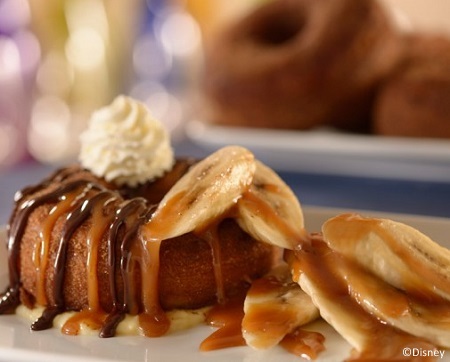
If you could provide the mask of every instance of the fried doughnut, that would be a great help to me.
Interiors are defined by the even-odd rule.
[[[294,129],[306,129],[326,124],[348,129],[364,129],[368,127],[370,111],[375,85],[389,73],[400,57],[399,35],[387,14],[376,0],[275,0],[263,5],[222,32],[216,39],[206,46],[203,88],[210,118],[213,122],[226,125]]]
[[[161,241],[158,257],[148,250],[139,235],[140,226],[148,220],[163,197],[193,164],[193,160],[178,160],[172,169],[160,178],[134,188],[109,183],[77,165],[61,169],[39,184],[22,190],[16,198],[16,206],[9,224],[9,247],[10,286],[0,299],[0,313],[4,313],[21,303],[31,308],[38,306],[46,308],[42,315],[31,327],[37,330],[49,328],[55,316],[66,311],[83,311],[88,314],[88,323],[102,320],[102,333],[113,334],[115,323],[127,314],[161,319],[157,311],[144,310],[144,291],[154,298],[162,313],[175,309],[194,309],[212,305],[219,301],[219,297],[228,298],[246,291],[253,279],[261,276],[271,269],[276,253],[272,246],[258,241],[242,230],[234,219],[225,217],[217,226],[213,237],[206,237],[200,232],[192,232]],[[146,335],[155,336],[166,332],[152,330],[144,320],[141,325]],[[142,288],[143,284],[157,272],[155,288]],[[214,249],[220,248],[221,258],[213,259]]]
[[[417,137],[442,138],[450,138],[450,39],[442,35],[412,34],[407,37],[408,50],[404,62],[379,90],[374,109],[374,133],[379,135]]]

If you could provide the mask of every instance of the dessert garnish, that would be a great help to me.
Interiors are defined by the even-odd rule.
[[[174,163],[174,157],[169,134],[160,121],[154,118],[143,103],[126,96],[118,96],[111,104],[94,112],[90,118],[88,128],[81,135],[81,149],[79,157],[81,164],[97,176],[102,177],[119,185],[135,186],[142,183],[156,179],[171,169]]]

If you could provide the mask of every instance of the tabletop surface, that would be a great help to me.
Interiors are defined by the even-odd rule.
[[[412,180],[398,180],[390,178],[361,177],[343,176],[334,174],[279,171],[279,175],[292,189],[299,199],[302,205],[321,206],[337,208],[370,210],[443,217],[450,217],[450,182],[439,182]],[[28,185],[37,183],[49,174],[56,166],[33,163],[27,163],[0,173],[0,225],[7,224],[13,203],[13,198],[16,191]],[[183,142],[175,147],[176,154],[182,156],[202,157],[206,155],[205,151],[187,142]]]

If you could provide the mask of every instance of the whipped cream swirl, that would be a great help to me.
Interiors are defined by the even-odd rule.
[[[167,131],[159,121],[152,117],[148,109],[144,104],[126,96],[118,96],[110,105],[100,109],[92,114],[87,130],[81,134],[81,148],[79,159],[82,165],[94,174],[120,186],[125,184],[132,187],[159,177],[172,168],[174,161],[174,154],[170,142],[170,137]]]

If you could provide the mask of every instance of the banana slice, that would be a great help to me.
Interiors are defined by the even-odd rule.
[[[294,271],[293,275],[298,275],[298,282],[301,287],[311,298],[314,304],[319,308],[321,316],[348,342],[352,345],[361,359],[378,360],[402,360],[402,349],[406,347],[420,347],[431,350],[436,348],[431,342],[444,346],[448,344],[445,340],[450,332],[445,332],[446,336],[439,336],[438,329],[442,332],[445,327],[434,320],[434,327],[427,327],[425,322],[421,325],[419,320],[421,316],[412,316],[412,311],[408,316],[408,303],[402,303],[401,295],[395,295],[394,288],[387,285],[338,253],[332,250],[324,243],[313,241],[314,248],[307,247],[295,252],[295,262],[290,261]],[[403,331],[397,328],[404,322],[410,322],[414,318],[418,319],[409,324],[415,329]],[[415,312],[423,312],[425,309],[415,309]],[[425,331],[419,331],[425,325]],[[428,334],[434,328],[433,335]],[[396,323],[389,323],[391,318]],[[438,310],[434,315],[440,315]],[[374,301],[375,306],[371,305]]]
[[[417,337],[421,337],[441,347],[450,348],[450,305],[446,300],[437,301],[434,303],[424,302],[406,294],[359,267],[352,267],[351,262],[342,262],[335,266],[336,273],[340,275],[348,284],[348,290],[353,299],[365,310],[370,314],[398,329]]]
[[[364,218],[355,214],[343,214],[326,221],[323,225],[322,230],[324,238],[330,247],[366,268],[382,280],[413,295],[431,299],[437,295],[450,301],[450,250],[442,247],[417,230],[407,225],[387,219]]]
[[[365,350],[370,341],[373,337],[373,332],[367,327],[372,325],[373,321],[366,317],[364,313],[355,314],[355,309],[351,309],[340,303],[336,303],[336,299],[330,296],[320,285],[316,283],[306,275],[302,273],[298,282],[300,286],[311,298],[314,304],[319,308],[321,317],[329,324],[353,347],[359,351]]]
[[[277,174],[273,170],[256,160],[256,169],[252,184],[248,192],[243,197],[238,200],[238,222],[242,229],[257,239],[273,245],[288,249],[293,249],[305,235],[303,214],[299,201],[293,192]]]
[[[150,220],[144,227],[147,237],[159,240],[175,237],[207,226],[230,209],[250,186],[252,182],[256,167],[253,154],[245,148],[237,146],[228,146],[217,151],[195,165],[180,179],[164,197]]]
[[[333,268],[340,263],[342,258],[330,249],[318,234],[312,235],[309,244],[296,251],[287,251],[286,259],[291,268],[293,278],[310,297],[315,306],[319,309],[321,317],[326,321],[359,352],[365,350],[373,337],[373,327],[376,323],[349,295],[345,280],[338,278]]]
[[[312,302],[310,297],[295,283],[292,280],[289,269],[286,264],[283,264],[275,269],[269,274],[262,278],[253,282],[251,287],[247,294],[244,304],[244,317],[242,323],[242,328],[243,336],[247,344],[255,349],[267,349],[276,345],[288,334],[292,332],[297,328],[310,322],[318,318],[319,314],[318,310]]]
[[[310,295],[315,305],[319,307],[321,317],[335,329],[354,349],[352,356],[355,360],[368,361],[398,361],[405,360],[402,354],[403,348],[419,348],[432,351],[436,349],[434,345],[421,338],[402,332],[387,324],[382,323],[364,309],[349,296],[331,294],[318,283],[305,274],[301,274],[299,283],[304,291]]]

